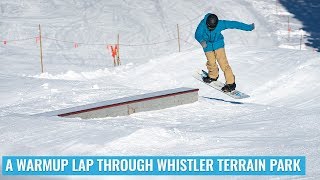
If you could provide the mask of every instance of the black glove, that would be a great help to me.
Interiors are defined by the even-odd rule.
[[[251,25],[253,31],[255,28],[255,24],[253,23]]]
[[[200,43],[203,48],[206,48],[207,46],[207,45],[206,41],[203,41]]]

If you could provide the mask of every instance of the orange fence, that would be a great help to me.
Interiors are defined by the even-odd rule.
[[[185,33],[188,37],[187,39],[191,38],[191,36],[193,40],[194,33],[194,29],[187,25],[192,25],[196,26],[200,20],[203,16],[202,14],[192,19],[187,22],[181,24],[177,24],[176,28],[176,32],[174,37],[163,41],[152,42],[139,44],[132,44],[120,43],[120,34],[117,35],[117,43],[109,43],[103,42],[91,43],[81,42],[74,40],[72,41],[60,39],[55,38],[46,36],[42,36],[41,32],[41,28],[39,24],[39,35],[25,38],[21,39],[0,39],[1,44],[7,46],[15,43],[16,42],[29,41],[34,40],[37,44],[41,44],[40,45],[41,72],[43,72],[43,68],[42,45],[43,40],[49,41],[53,41],[70,44],[70,47],[77,48],[80,46],[103,46],[112,58],[114,66],[121,66],[120,53],[120,47],[133,47],[150,46],[164,44],[176,41],[177,43],[177,51],[181,53],[181,41],[188,45],[193,47],[200,47],[200,45],[193,42],[189,42],[189,41],[181,37],[181,33]],[[290,41],[291,36],[290,34],[293,29],[290,24],[290,17],[288,17],[287,34],[288,41]],[[305,35],[301,34],[299,42],[300,42],[300,49],[303,42],[303,38],[305,38]],[[191,29],[187,30],[181,31],[180,27],[188,27]],[[278,5],[276,2],[276,11],[278,11]]]
[[[173,41],[177,41],[178,48],[177,49],[180,53],[181,51],[181,44],[180,42],[182,41],[186,43],[195,47],[197,47],[197,45],[193,43],[186,41],[188,40],[181,39],[179,26],[177,23],[177,37],[173,38],[163,41],[152,42],[148,43],[136,44],[130,44],[120,43],[120,36],[118,33],[117,38],[117,43],[90,43],[75,41],[64,40],[46,36],[42,36],[41,27],[39,24],[39,34],[40,35],[21,39],[8,39],[2,40],[3,44],[7,46],[19,42],[34,40],[36,44],[40,44],[40,54],[41,70],[42,74],[44,72],[43,63],[43,55],[42,57],[43,52],[42,45],[42,41],[46,40],[47,41],[53,41],[62,43],[66,43],[72,45],[73,48],[77,48],[80,46],[104,46],[113,59],[113,65],[115,66],[119,66],[121,65],[120,54],[120,48],[121,46],[126,47],[133,47],[150,46],[163,44],[168,43]],[[189,20],[191,21],[195,20],[196,18],[193,19],[193,20]],[[197,17],[198,18],[202,16]],[[192,32],[187,32],[190,33]]]

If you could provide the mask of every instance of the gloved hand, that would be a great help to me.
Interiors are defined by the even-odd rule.
[[[207,45],[206,41],[203,41],[200,43],[203,48],[206,48],[207,46]]]
[[[255,24],[253,23],[250,25],[252,26],[252,30],[256,29],[255,28]]]

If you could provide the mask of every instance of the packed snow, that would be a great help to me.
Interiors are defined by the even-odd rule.
[[[104,1],[100,0],[76,1],[0,0],[0,98],[0,155],[194,155],[262,155],[301,155],[307,158],[307,175],[303,177],[261,177],[261,179],[289,179],[293,178],[320,179],[320,158],[319,154],[320,138],[320,70],[320,54],[312,48],[305,45],[308,32],[301,30],[302,24],[283,7],[275,1],[247,0],[199,1],[195,0],[183,1],[156,0],[142,1]],[[241,100],[235,100],[199,82],[191,76],[196,69],[204,69],[206,60],[203,51],[194,39],[194,31],[199,22],[207,12],[214,12],[222,19],[238,20],[247,23],[255,23],[256,29],[251,32],[228,30],[224,32],[227,55],[236,77],[237,88],[252,97]],[[178,87],[199,88],[199,102],[156,111],[143,112],[121,117],[85,120],[56,117],[42,117],[34,114],[92,103]],[[195,179],[195,177],[107,177],[8,177],[0,176],[0,179],[174,179]],[[106,46],[116,43],[118,32],[120,36],[120,53],[122,65],[113,68],[113,61]],[[35,41],[38,34],[38,24],[41,24],[43,37],[44,73],[41,74],[39,44]],[[177,30],[177,23],[180,27],[182,51],[178,53]],[[223,179],[257,179],[257,177],[219,177]],[[292,32],[287,32],[288,17],[290,18]],[[212,177],[196,177],[196,179],[212,179]],[[222,71],[219,80],[224,81]],[[78,43],[79,47],[74,49],[74,43]]]

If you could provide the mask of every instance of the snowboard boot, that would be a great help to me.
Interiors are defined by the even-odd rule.
[[[235,90],[236,86],[236,84],[234,83],[232,84],[225,84],[225,85],[221,90],[224,92],[230,92],[234,90]]]
[[[216,80],[220,77],[219,76],[216,78],[211,78],[208,76],[202,78],[205,83],[210,83],[214,81],[218,81]]]

